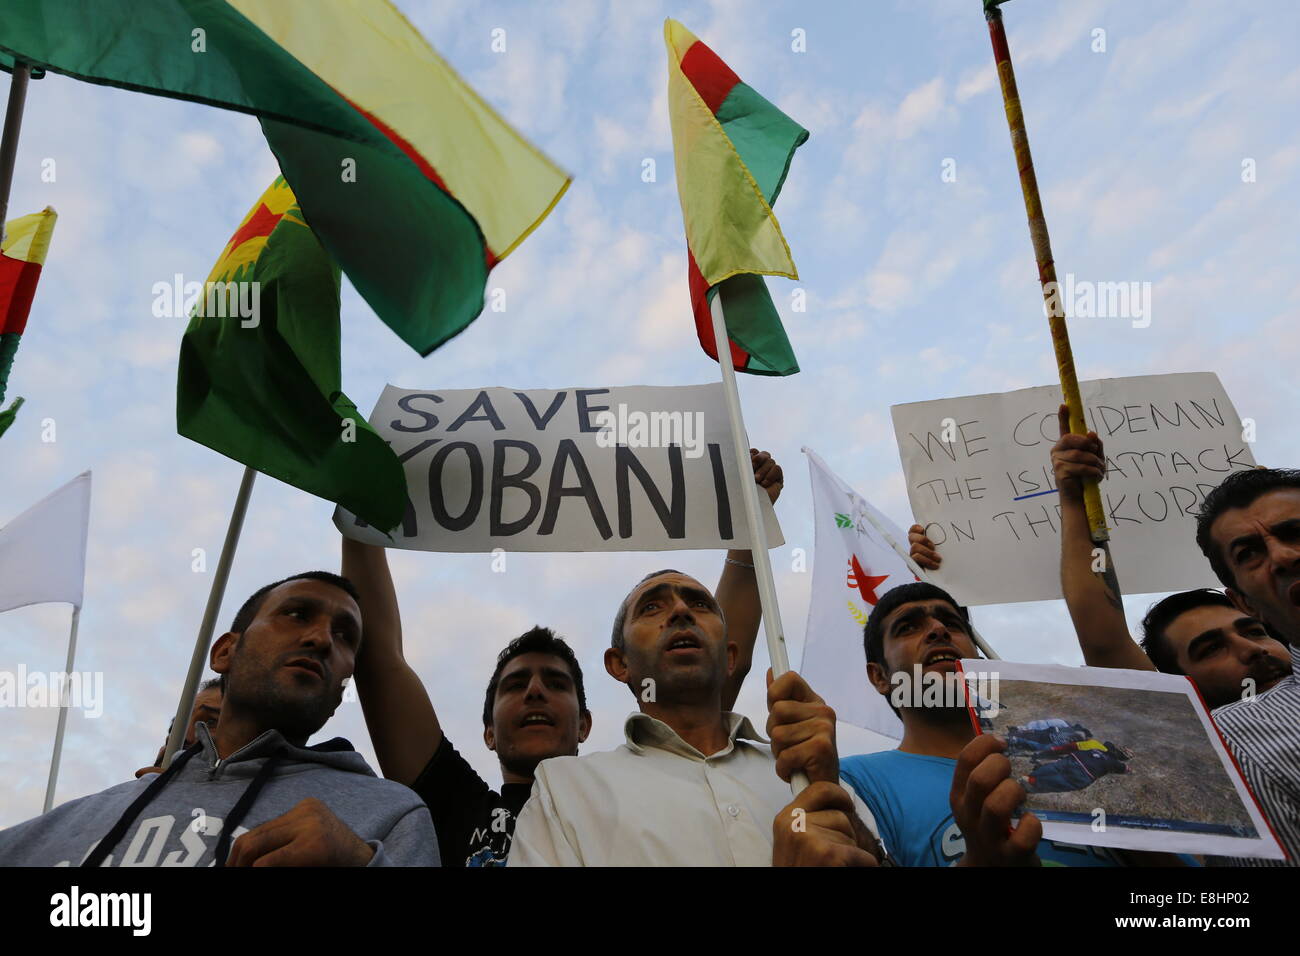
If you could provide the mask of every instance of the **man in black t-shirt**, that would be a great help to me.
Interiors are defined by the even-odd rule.
[[[531,793],[534,769],[541,760],[554,755],[574,754],[591,730],[591,716],[587,709],[581,669],[570,647],[547,628],[535,627],[510,643],[500,654],[486,694],[483,716],[487,746],[497,753],[505,781],[499,793],[493,791],[443,735],[432,758],[411,786],[428,806],[433,817],[441,849],[450,865],[459,865],[463,853],[465,866],[498,866],[506,863],[517,816]]]
[[[497,754],[504,782],[500,793],[494,792],[447,740],[425,686],[403,657],[400,615],[384,549],[343,538],[343,573],[359,589],[366,634],[357,657],[354,681],[383,776],[411,787],[424,799],[432,814],[444,866],[491,866],[504,864],[513,836],[516,816],[530,795],[535,767],[545,758],[574,755],[591,730],[580,669],[571,648],[547,628],[535,627],[502,650],[487,690],[483,715],[485,745]],[[762,615],[751,553],[744,550],[730,550],[714,597],[724,613],[728,639],[738,645],[737,665],[723,691],[723,710],[731,710],[750,665]],[[783,486],[783,471],[767,452],[750,449],[754,478],[774,504]]]

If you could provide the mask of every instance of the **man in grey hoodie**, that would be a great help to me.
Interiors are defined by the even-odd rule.
[[[329,572],[308,572],[263,587],[242,606],[229,631],[216,641],[209,656],[212,669],[223,676],[224,696],[215,732],[200,723],[197,743],[176,756],[169,768],[68,803],[36,818],[0,832],[0,866],[217,866],[438,865],[437,842],[429,811],[417,795],[406,787],[378,777],[342,737],[307,748],[306,740],[323,726],[339,704],[362,637],[361,617],[352,583]]]

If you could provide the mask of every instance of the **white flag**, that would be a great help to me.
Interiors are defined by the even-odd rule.
[[[828,469],[812,449],[804,448],[809,461],[814,504],[815,548],[812,592],[800,673],[811,687],[834,709],[839,720],[897,739],[902,737],[902,725],[885,698],[868,682],[862,628],[880,596],[890,589],[917,580],[904,562],[877,529],[883,529],[905,548],[906,535]]]
[[[31,507],[0,529],[0,612],[32,604],[66,602],[78,607],[82,605],[91,484],[91,475],[88,470]]]

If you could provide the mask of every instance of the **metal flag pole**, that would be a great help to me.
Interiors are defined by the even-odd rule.
[[[0,144],[0,233],[2,233],[7,216],[8,205],[16,162],[17,146],[31,69],[29,65],[15,61],[12,73],[8,101]]]
[[[246,466],[234,506],[195,645],[185,683],[167,741],[162,763],[164,770],[168,767],[185,736],[201,676],[207,663],[208,652],[217,616],[220,610],[231,566],[242,528],[256,472],[253,468]]]
[[[1028,142],[1027,133],[999,5],[1004,0],[984,0],[984,6],[1024,201],[1056,358],[1063,396],[1068,407],[1070,431],[1081,436],[1087,433],[1083,407],[1045,219]],[[1103,551],[1102,577],[1117,599],[1121,594],[1109,547],[1109,533],[1097,481],[1087,480],[1083,486],[1092,542]]]
[[[42,813],[47,812],[52,808],[60,763],[62,746],[65,733],[67,714],[69,703],[69,686],[73,675],[74,659],[81,607],[73,604],[67,657],[60,694],[60,709],[53,752]]]
[[[710,305],[716,353],[721,367],[723,388],[742,493],[762,611],[764,631],[774,679],[791,670],[782,626],[765,530],[755,481],[747,480],[751,473],[749,445],[744,426],[720,292],[715,294]],[[796,796],[810,784],[803,771],[795,771],[791,779],[791,789]]]

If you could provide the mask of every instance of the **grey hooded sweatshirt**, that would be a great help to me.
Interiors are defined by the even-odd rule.
[[[211,866],[226,858],[237,836],[289,811],[305,798],[316,797],[375,852],[369,866],[439,866],[437,837],[427,807],[414,792],[401,784],[378,778],[349,742],[340,737],[308,748],[290,745],[278,731],[268,730],[224,760],[219,759],[206,725],[197,725],[198,743],[177,756],[166,772],[149,775],[67,803],[43,815],[0,832],[0,866]]]

